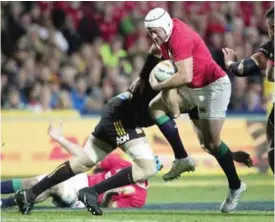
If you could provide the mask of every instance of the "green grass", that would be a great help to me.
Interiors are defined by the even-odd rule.
[[[1,217],[2,221],[13,222],[35,222],[33,221],[42,222],[46,221],[59,222],[86,222],[90,221],[115,222],[136,222],[141,221],[160,222],[164,221],[173,222],[225,222],[270,222],[274,221],[273,216],[273,212],[263,211],[238,211],[225,215],[218,211],[174,211],[169,209],[160,211],[154,210],[141,210],[129,211],[117,210],[113,211],[108,210],[104,210],[104,215],[101,217],[96,217],[89,214],[86,210],[68,211],[64,211],[52,210],[48,212],[34,209],[31,215],[21,216],[16,209],[2,211]],[[165,203],[183,203],[206,202],[222,202],[227,194],[227,188],[226,179],[222,176],[184,176],[179,180],[172,182],[164,183],[160,177],[156,177],[151,180],[148,192],[147,204],[154,203],[158,204]],[[273,182],[273,177],[270,175],[248,175],[241,178],[248,184],[248,190],[243,197],[242,201],[274,201]],[[49,200],[39,205],[42,206],[50,206],[51,204]]]
[[[84,211],[70,211],[66,212],[54,211],[49,212],[34,212],[30,215],[23,216],[15,212],[2,212],[2,221],[31,222],[37,221],[42,222],[46,221],[59,222],[97,222],[101,221],[104,222],[139,222],[137,221],[163,222],[207,222],[270,222],[274,221],[272,212],[249,211],[237,212],[226,215],[222,214],[218,212],[208,211],[156,211],[122,212],[116,211],[118,212],[106,212],[102,217],[96,217]]]

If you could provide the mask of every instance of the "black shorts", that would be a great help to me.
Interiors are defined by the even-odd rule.
[[[102,116],[94,131],[92,135],[101,140],[107,143],[114,149],[119,146],[131,140],[143,137],[145,137],[144,131],[139,127],[137,125],[132,117],[131,109],[131,105],[129,100],[122,97],[115,97],[108,102],[104,107],[102,111]]]

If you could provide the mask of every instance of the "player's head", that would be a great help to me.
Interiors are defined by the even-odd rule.
[[[150,35],[154,42],[160,45],[167,41],[171,35],[173,27],[173,23],[171,18],[167,11],[161,8],[155,8],[148,12],[148,14],[146,15],[144,23],[146,28],[148,29]]]
[[[269,37],[273,40],[274,38],[274,7],[273,7],[269,9],[268,9],[265,16],[266,16],[266,25],[267,23]]]

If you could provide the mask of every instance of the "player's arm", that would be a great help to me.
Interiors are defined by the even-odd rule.
[[[64,137],[62,133],[62,125],[60,122],[60,126],[55,128],[56,127],[53,127],[51,123],[48,128],[48,133],[51,138],[56,141],[71,154],[74,156],[78,156],[82,154],[83,154],[83,148],[79,145],[71,142]]]
[[[253,162],[249,154],[243,151],[239,151],[233,152],[231,150],[231,153],[233,160],[239,163],[245,164],[248,168],[249,167],[253,166]]]
[[[175,63],[177,70],[178,71],[174,74],[168,79],[162,82],[158,82],[152,74],[150,77],[150,82],[153,89],[159,91],[165,89],[169,89],[178,88],[186,84],[191,83],[191,82],[193,78],[193,59],[192,54],[194,46],[192,39],[186,38],[182,39],[180,35],[174,37],[171,41],[171,45],[170,45],[169,49],[172,53],[173,59]]]
[[[116,189],[112,189],[112,190],[107,191],[104,193],[102,201],[100,205],[101,207],[105,207],[112,208],[112,207],[116,208],[116,203],[115,205],[113,200],[112,202],[112,197],[113,195],[117,195],[119,193],[115,191],[117,190]]]
[[[191,57],[177,62],[175,63],[178,70],[177,72],[168,79],[158,84],[159,85],[155,90],[171,89],[178,88],[186,84],[191,83],[193,76],[193,58]]]
[[[237,61],[236,60],[236,53],[234,50],[227,48],[223,49],[222,49],[224,56],[225,64],[227,69],[233,73],[235,75],[239,77],[243,77],[255,75],[259,75],[261,70],[266,68],[267,61],[267,57],[261,51],[257,52],[250,57],[242,59],[243,60]]]
[[[126,186],[118,188],[108,191],[104,194],[103,200],[101,204],[101,206],[107,207],[110,208],[133,208],[142,207],[137,204],[133,204],[131,203],[132,197],[133,199],[135,195],[132,195],[136,192],[134,186],[128,185],[130,186]],[[112,197],[114,194],[119,195],[119,199],[118,197],[117,200],[113,200]]]
[[[142,91],[145,86],[149,84],[149,77],[151,72],[156,65],[162,60],[161,57],[161,52],[159,48],[154,44],[150,47],[149,54],[148,54],[145,60],[145,62],[139,74],[139,76],[131,85],[128,89],[129,92],[134,93],[138,90]]]

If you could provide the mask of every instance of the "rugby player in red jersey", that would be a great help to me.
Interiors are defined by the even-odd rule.
[[[79,201],[77,196],[79,190],[85,187],[91,187],[111,177],[121,170],[132,165],[129,161],[122,159],[118,154],[110,154],[96,165],[95,174],[87,173],[79,174],[45,191],[36,198],[35,203],[40,203],[51,197],[52,199],[52,203],[57,207],[81,208],[85,208],[85,205],[80,201]],[[147,196],[148,181],[136,183],[109,190],[99,195],[97,200],[99,205],[103,207],[114,208],[140,208],[144,206],[146,202]],[[47,175],[45,174],[30,178],[21,178],[1,181],[1,194],[9,194],[14,193],[21,189],[26,189],[30,188],[35,184],[43,179]],[[1,208],[8,208],[16,205],[16,201],[12,195],[11,197],[2,199],[0,203]],[[157,157],[155,161],[158,161]],[[158,163],[160,167],[162,166]]]
[[[182,149],[180,137],[176,129],[172,133],[170,129],[175,126],[175,122],[165,113],[165,103],[168,99],[170,104],[175,110],[173,116],[177,117],[180,113],[175,96],[178,95],[186,100],[191,107],[197,107],[199,115],[197,120],[192,120],[198,133],[200,141],[204,146],[217,160],[227,177],[229,185],[229,192],[228,196],[222,204],[220,210],[225,213],[235,210],[241,196],[246,190],[246,184],[239,179],[233,160],[231,153],[228,147],[221,139],[221,132],[230,98],[231,94],[231,83],[228,76],[217,64],[212,57],[206,45],[200,36],[185,23],[175,18],[171,18],[167,11],[161,8],[156,8],[147,13],[145,20],[145,25],[156,47],[155,54],[174,61],[177,68],[177,72],[165,81],[158,82],[154,75],[150,75],[150,82],[153,89],[157,91],[162,91],[162,96],[157,97],[151,102],[150,107],[151,115],[168,141],[176,146],[173,150]],[[171,180],[177,178],[182,172],[193,170],[195,166],[194,161],[186,155],[181,158],[174,161],[172,168],[164,177],[165,180]],[[177,141],[173,143],[172,140]]]

